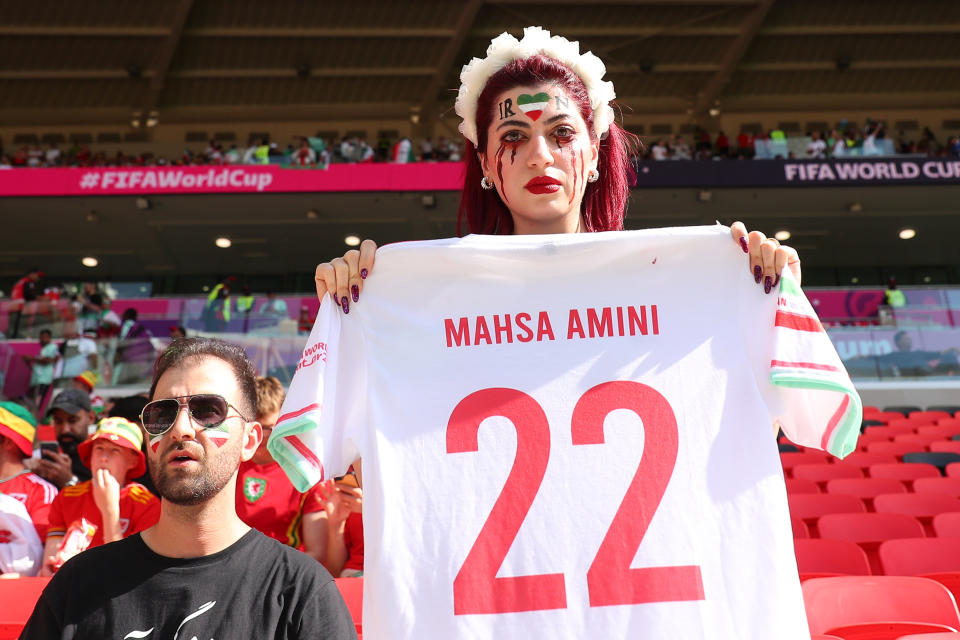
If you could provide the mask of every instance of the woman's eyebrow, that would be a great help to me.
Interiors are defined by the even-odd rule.
[[[498,125],[497,130],[501,129],[505,126],[518,126],[529,129],[530,125],[522,121],[516,120],[506,120]]]
[[[562,119],[568,118],[572,117],[567,114],[559,114],[550,118],[544,123],[548,124],[552,124],[552,123]]]

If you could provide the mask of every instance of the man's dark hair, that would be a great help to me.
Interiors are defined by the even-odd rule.
[[[48,329],[43,329],[37,334],[43,336],[41,335],[45,334],[51,337],[52,337],[52,332]]]
[[[130,320],[137,321],[138,317],[138,313],[136,309],[131,307],[124,310],[122,317],[123,320]]]
[[[221,340],[202,338],[184,338],[173,341],[159,357],[155,363],[153,379],[148,397],[153,401],[159,379],[168,370],[182,365],[186,360],[210,357],[217,358],[227,363],[233,370],[241,396],[239,408],[243,415],[251,419],[255,419],[256,400],[257,396],[256,383],[257,372],[242,347]]]
[[[908,335],[908,331],[902,330],[897,332],[896,332],[893,337],[894,342],[897,343],[904,336]]]
[[[110,417],[120,417],[128,420],[136,424],[140,424],[140,415],[148,401],[144,395],[134,395],[115,399],[114,403],[109,412]]]

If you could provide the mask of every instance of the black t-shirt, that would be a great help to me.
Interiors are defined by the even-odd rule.
[[[167,558],[152,552],[137,534],[123,540],[90,549],[67,561],[44,590],[20,639],[67,640],[122,638],[165,640],[173,638],[226,640],[238,638],[279,639],[309,638],[342,640],[358,638],[349,612],[331,575],[311,557],[252,530],[231,546],[214,555],[188,559]]]

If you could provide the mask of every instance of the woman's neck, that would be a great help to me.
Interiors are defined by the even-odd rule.
[[[580,216],[572,216],[562,218],[558,220],[542,221],[535,221],[525,220],[514,216],[514,235],[554,234],[565,233],[579,233],[585,229]]]

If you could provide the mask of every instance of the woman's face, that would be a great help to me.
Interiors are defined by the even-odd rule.
[[[486,147],[479,155],[484,174],[495,186],[499,195],[511,212],[516,234],[572,232],[579,228],[580,206],[587,184],[587,175],[597,167],[598,145],[592,140],[577,106],[564,90],[551,83],[509,89],[494,99],[492,121],[488,129]]]

